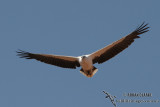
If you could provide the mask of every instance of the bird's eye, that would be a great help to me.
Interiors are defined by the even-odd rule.
[[[83,58],[85,58],[85,56],[80,57]]]

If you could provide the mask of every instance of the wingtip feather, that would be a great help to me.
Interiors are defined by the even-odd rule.
[[[137,26],[137,29],[133,32],[137,34],[137,35],[142,34],[146,32],[148,32],[150,27],[146,26],[149,24],[147,22],[146,25],[144,21],[138,28]]]
[[[19,56],[21,58],[23,58],[30,59],[29,54],[31,53],[18,49],[18,51],[16,51],[18,57]]]

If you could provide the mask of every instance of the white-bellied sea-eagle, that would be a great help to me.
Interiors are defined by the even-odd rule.
[[[147,25],[149,24],[144,24],[143,22],[143,24],[138,27],[138,28],[128,35],[122,38],[99,50],[90,54],[85,55],[76,57],[70,56],[53,55],[45,54],[38,54],[27,52],[20,50],[17,51],[18,55],[21,58],[31,59],[35,59],[42,62],[53,65],[65,68],[69,68],[76,69],[76,67],[80,67],[81,66],[80,72],[86,76],[88,77],[92,77],[98,70],[93,64],[97,63],[100,64],[110,59],[115,56],[119,53],[121,52],[133,43],[135,39],[140,38],[138,35],[142,34],[148,31],[149,31]]]

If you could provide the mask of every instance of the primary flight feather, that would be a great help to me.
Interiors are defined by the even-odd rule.
[[[66,68],[76,69],[76,67],[82,67],[80,70],[81,73],[88,77],[92,77],[98,70],[97,68],[92,65],[96,63],[100,64],[110,59],[115,56],[122,51],[132,44],[136,38],[140,38],[138,35],[142,34],[149,31],[147,26],[148,24],[141,23],[143,24],[138,27],[138,28],[128,35],[124,37],[119,40],[118,40],[107,46],[97,51],[90,54],[76,57],[70,56],[53,55],[43,54],[38,54],[27,52],[20,50],[17,51],[18,56],[20,56],[20,58],[33,59],[35,59],[42,62],[53,65],[61,67]]]

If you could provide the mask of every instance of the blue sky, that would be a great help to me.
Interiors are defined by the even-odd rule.
[[[159,84],[160,78],[159,79],[160,72],[159,63],[160,57],[159,42],[160,38],[159,34],[160,16],[159,12],[160,8],[160,1],[158,0],[151,1],[151,0],[93,0],[48,0],[44,1],[40,0],[0,0],[0,47],[1,51],[0,60],[0,107],[83,107],[99,107],[97,106],[106,107],[114,107],[101,91],[105,90],[113,95],[117,96],[117,99],[121,99],[126,98],[122,95],[125,93],[152,93],[152,98],[134,98],[137,99],[160,99],[160,88]],[[33,60],[20,59],[20,58],[16,56],[16,50],[20,49],[31,52],[36,53],[56,54],[61,55],[77,56],[91,53],[117,40],[133,31],[139,25],[144,21],[150,25],[150,31],[142,35],[140,39],[138,39],[128,48],[112,59],[100,65],[96,64],[95,65],[99,70],[94,76],[93,78],[87,78],[79,73],[80,68],[72,70],[49,65]],[[116,103],[120,107],[134,106],[139,107],[144,106],[148,107],[152,106],[156,107],[160,105],[160,103],[144,103],[140,104],[134,103]],[[133,98],[127,97],[129,99]]]

